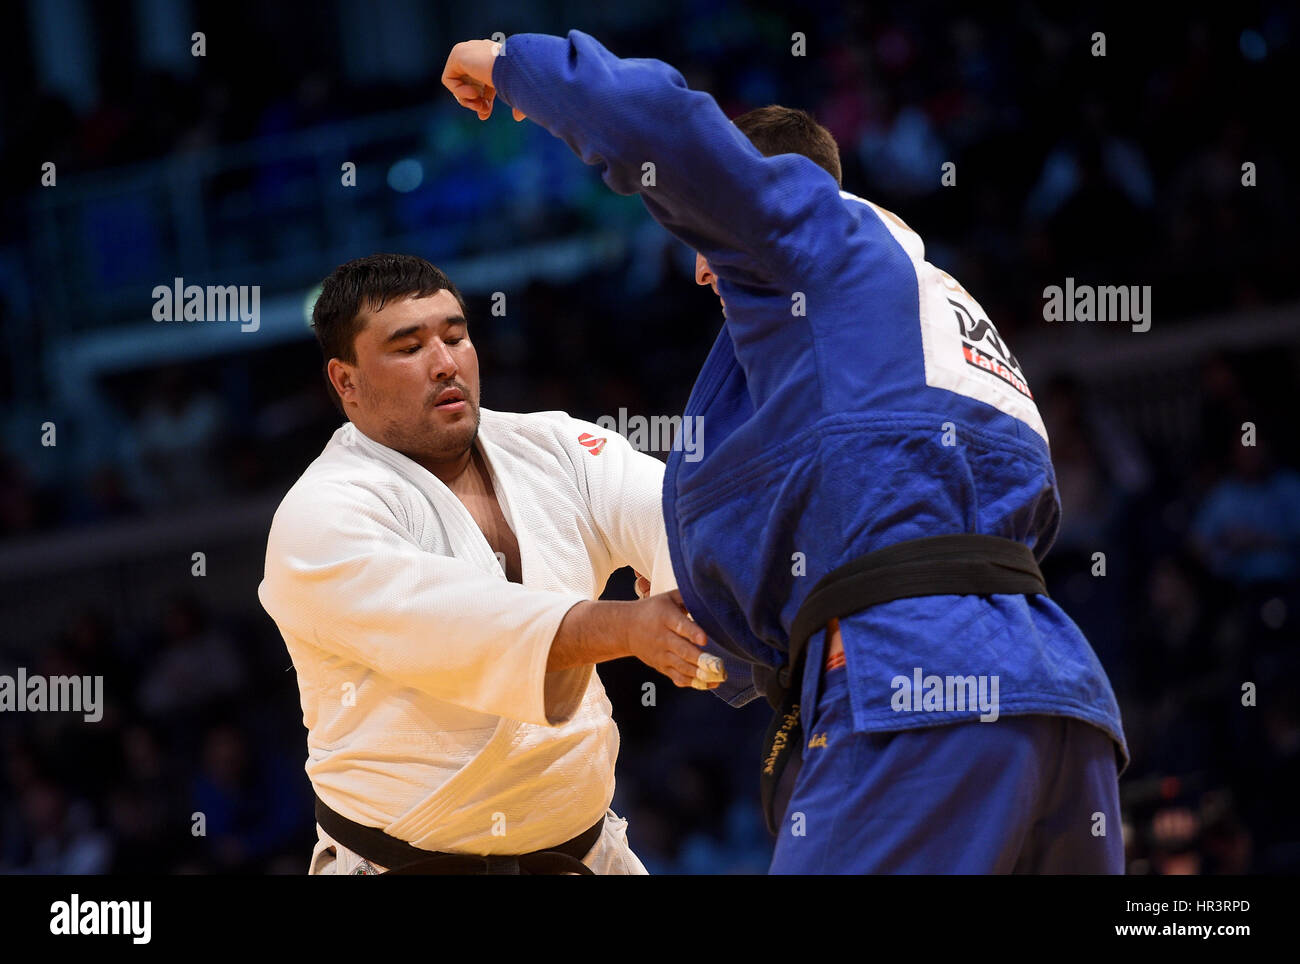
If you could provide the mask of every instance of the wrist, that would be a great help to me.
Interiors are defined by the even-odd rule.
[[[631,655],[630,636],[626,628],[626,614],[615,608],[628,605],[627,603],[595,600],[582,600],[573,605],[564,616],[553,639],[547,662],[547,671],[551,672],[586,664],[595,664]]]
[[[518,86],[518,81],[515,75],[521,66],[520,57],[526,57],[533,38],[527,34],[512,34],[499,42],[493,41],[492,54],[489,65],[490,69],[490,81],[498,96],[514,107],[513,103],[507,95],[507,90],[513,86]]]
[[[612,659],[633,656],[632,639],[628,618],[631,614],[626,607],[634,604],[624,601],[598,601],[593,605],[598,608],[597,619],[593,628]]]

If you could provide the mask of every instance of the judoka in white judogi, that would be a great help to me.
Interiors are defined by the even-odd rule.
[[[602,684],[592,665],[547,674],[551,641],[567,611],[579,601],[598,598],[611,573],[627,564],[648,575],[655,593],[675,589],[660,505],[663,465],[613,433],[561,413],[509,414],[482,409],[477,441],[503,512],[518,540],[523,584],[512,583],[468,510],[442,481],[411,459],[344,424],[286,495],[273,520],[259,598],[280,629],[296,669],[308,739],[307,773],[319,797],[338,813],[426,850],[515,855],[555,845],[582,832],[606,813],[604,832],[584,862],[596,873],[645,873],[626,842],[625,822],[610,811],[619,738]],[[310,873],[355,873],[375,869],[319,829]]]

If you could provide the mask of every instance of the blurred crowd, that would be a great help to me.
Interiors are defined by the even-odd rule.
[[[42,646],[28,674],[103,676],[103,718],[92,725],[69,713],[15,713],[0,726],[0,788],[0,873],[302,872],[313,842],[310,789],[302,773],[303,741],[294,685],[270,646],[265,628],[230,619],[215,620],[196,596],[172,598],[155,625],[128,631],[92,608],[73,615],[64,633]]]
[[[1277,367],[1275,353],[1206,358],[1200,372],[1200,405],[1188,434],[1199,442],[1181,451],[1143,437],[1115,416],[1110,399],[1061,380],[1040,392],[1063,504],[1064,526],[1043,568],[1053,595],[1084,629],[1115,684],[1134,761],[1121,783],[1131,873],[1293,872],[1300,868],[1300,813],[1284,802],[1300,776],[1300,646],[1300,438],[1287,428],[1292,407],[1278,388],[1293,385],[1300,374],[1300,350],[1291,345],[1288,363]],[[1251,437],[1242,424],[1271,425],[1272,438]]]
[[[841,7],[814,1],[791,13],[771,4],[629,5],[619,26],[598,37],[619,54],[662,56],[733,114],[774,100],[809,108],[840,140],[847,188],[893,209],[926,238],[928,258],[963,281],[1012,344],[1043,337],[1042,288],[1065,281],[1152,285],[1157,329],[1216,312],[1243,311],[1289,301],[1297,184],[1275,137],[1279,120],[1263,91],[1294,89],[1295,10],[1278,5],[1167,20],[1042,13],[1023,3],[974,16],[896,3]],[[1048,426],[1063,504],[1063,529],[1044,569],[1052,591],[1091,639],[1118,692],[1134,761],[1121,784],[1130,872],[1158,874],[1300,871],[1300,813],[1292,803],[1300,770],[1300,590],[1300,448],[1288,393],[1300,380],[1300,327],[1287,350],[1203,351],[1195,359],[1194,410],[1177,434],[1137,419],[1102,378],[1029,376]],[[110,706],[98,725],[55,714],[0,714],[0,872],[304,871],[314,837],[297,693],[277,631],[256,605],[219,611],[188,593],[139,626],[91,608],[72,612],[58,637],[0,643],[0,674],[34,650],[29,672],[104,674]],[[339,423],[323,388],[315,345],[305,340],[251,353],[141,371],[104,381],[94,455],[42,471],[12,445],[0,452],[0,539],[10,541],[285,491]],[[561,235],[576,225],[624,224],[632,240],[627,260],[566,283],[534,281],[511,296],[505,320],[471,296],[471,329],[483,363],[483,405],[502,410],[564,410],[586,419],[619,411],[678,413],[720,321],[715,299],[692,286],[688,254],[611,195],[556,140],[521,130],[496,136],[527,139],[537,211],[512,241]],[[67,173],[203,150],[443,96],[435,85],[359,86],[324,71],[271,17],[259,69],[214,57],[201,76],[162,78],[124,69],[86,113],[38,93],[6,124],[5,173],[53,157]],[[732,711],[718,701],[661,687],[658,706],[642,707],[637,667],[602,667],[623,735],[616,809],[630,817],[630,841],[652,872],[763,871],[770,848],[755,805],[762,705]],[[469,225],[434,261],[500,242],[483,235],[494,183],[519,183],[520,157],[453,141],[421,189],[394,197],[407,215]],[[273,217],[282,173],[267,166],[264,201]],[[808,32],[808,60],[787,55],[792,30]],[[1106,29],[1107,56],[1091,56],[1093,29]],[[940,186],[944,162],[955,162],[956,186]],[[1243,161],[1256,165],[1257,185],[1243,186]],[[0,302],[4,325],[28,322]],[[57,414],[74,432],[81,412]],[[0,377],[0,404],[15,381]]]
[[[1043,287],[1064,282],[1152,285],[1164,319],[1288,297],[1290,223],[1298,189],[1276,124],[1279,92],[1296,88],[1296,10],[1289,5],[1264,3],[1170,18],[1125,7],[1046,12],[1022,2],[972,16],[951,4],[844,4],[815,0],[792,12],[766,2],[641,3],[577,21],[622,56],[659,56],[680,68],[689,83],[714,94],[728,115],[778,100],[809,109],[840,141],[847,187],[901,213],[927,240],[932,258],[964,282],[1011,337],[1040,313]],[[6,115],[1,192],[31,193],[31,172],[54,160],[64,184],[75,188],[81,173],[161,158],[175,163],[148,176],[199,184],[211,271],[284,271],[305,285],[303,252],[332,232],[342,210],[353,242],[417,234],[434,263],[496,250],[504,236],[520,243],[645,222],[543,130],[498,118],[483,126],[455,107],[437,81],[445,46],[483,24],[424,26],[429,57],[421,83],[349,77],[346,42],[322,20],[258,10],[253,31],[233,5],[203,11],[213,50],[237,48],[241,57],[212,57],[182,76],[141,69],[106,71],[98,103],[80,112],[48,91],[0,97]],[[81,244],[61,248],[91,287],[152,286],[185,270],[171,216],[153,209],[177,201],[134,190],[92,199],[61,216],[80,224]],[[343,139],[332,127],[304,155],[277,149],[249,166],[222,167],[223,149],[403,108],[427,108],[429,121],[390,157],[371,157],[377,146]],[[399,190],[365,194],[365,209],[353,207],[345,194],[320,197],[323,157],[332,176],[354,150],[364,184],[382,182],[395,160],[412,158],[423,172]],[[540,1],[533,17],[514,14],[502,30],[558,29],[559,11]],[[60,229],[34,215],[0,221],[0,241]],[[33,286],[57,285],[68,264],[47,262],[32,244]],[[623,287],[627,299],[646,281],[645,269]],[[105,325],[124,309],[116,302],[101,307]],[[792,54],[794,34],[804,36],[803,56]],[[1093,55],[1101,31],[1106,55]]]

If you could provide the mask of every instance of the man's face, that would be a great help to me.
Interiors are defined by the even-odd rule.
[[[696,256],[695,275],[696,284],[703,286],[710,286],[716,295],[718,296],[717,279],[702,254],[697,252]],[[725,310],[725,303],[719,295],[719,299]]]
[[[454,461],[468,451],[476,436],[479,420],[479,364],[458,302],[447,289],[421,298],[411,296],[390,300],[380,311],[363,313],[363,326],[355,340],[355,365],[333,358],[329,374],[351,420],[367,436],[422,463]]]

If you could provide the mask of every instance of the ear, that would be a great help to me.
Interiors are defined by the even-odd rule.
[[[351,400],[356,393],[355,366],[334,357],[329,360],[327,367],[327,372],[329,379],[335,390],[345,403]]]

